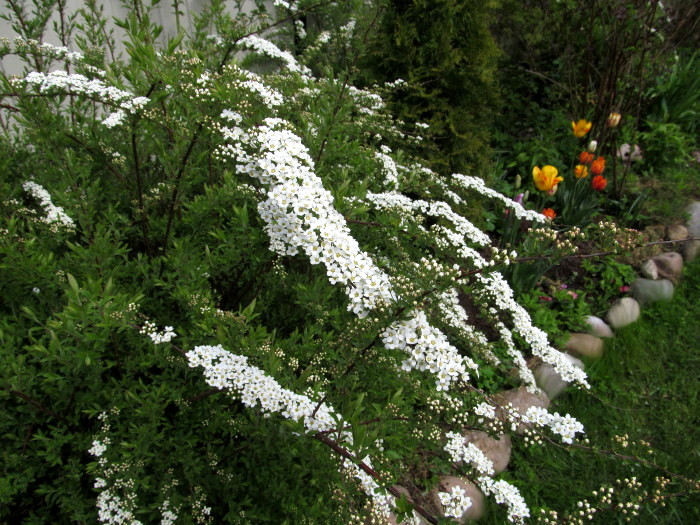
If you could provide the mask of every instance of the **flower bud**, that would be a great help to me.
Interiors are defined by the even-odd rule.
[[[587,150],[588,148],[588,152],[593,153],[594,153],[597,147],[597,141],[593,140],[591,141],[590,141]]]
[[[515,188],[518,189],[519,189],[522,183],[522,178],[520,174],[517,174],[515,180]]]
[[[612,112],[609,116],[607,120],[607,126],[611,128],[614,128],[618,126],[620,122],[621,118],[621,114],[616,112]]]

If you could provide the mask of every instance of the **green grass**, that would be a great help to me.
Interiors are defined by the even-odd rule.
[[[552,410],[572,414],[584,424],[591,446],[600,449],[613,449],[627,455],[641,456],[670,471],[692,479],[700,479],[700,401],[698,397],[700,370],[700,260],[688,266],[672,301],[654,304],[644,309],[641,320],[619,331],[614,339],[607,343],[604,357],[596,362],[586,363],[593,393],[573,390],[564,394],[553,403]],[[549,446],[526,448],[521,438],[514,447],[510,473],[533,510],[546,501],[548,508],[559,511],[560,521],[563,514],[577,509],[576,502],[585,498],[593,505],[597,499],[591,493],[603,485],[609,486],[612,481],[636,476],[643,484],[642,490],[655,491],[655,477],[665,473],[636,461],[623,460],[604,453],[581,450],[570,450]],[[630,523],[651,524],[681,524],[700,523],[700,498],[696,489],[695,494],[669,498],[664,506],[647,501],[641,505],[640,515],[632,518]],[[593,523],[624,523],[625,516],[612,511],[600,511]],[[633,441],[650,443],[653,454],[644,446],[631,446],[626,449],[615,443],[614,437],[626,434]],[[674,479],[665,489],[667,494],[688,492],[689,487]],[[487,522],[498,523],[503,514],[492,511]],[[628,502],[633,496],[616,489],[615,493]]]

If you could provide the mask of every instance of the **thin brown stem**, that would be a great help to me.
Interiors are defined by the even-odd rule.
[[[377,471],[370,467],[362,461],[358,460],[353,454],[336,442],[332,440],[322,433],[318,433],[313,437],[330,448],[340,456],[354,463],[364,472],[369,475],[381,485],[381,476]],[[411,498],[407,496],[405,497],[415,510],[415,511],[431,524],[437,524],[438,522],[434,516],[419,505]],[[390,486],[385,489],[399,500],[403,495],[395,488]]]
[[[51,416],[65,423],[68,423],[67,419],[60,415],[54,412],[47,408],[39,402],[35,400],[28,395],[20,391],[12,389],[6,389],[9,393],[18,397],[22,399],[43,413]]]

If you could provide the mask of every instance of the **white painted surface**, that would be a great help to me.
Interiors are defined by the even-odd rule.
[[[114,24],[114,19],[125,19],[127,11],[120,0],[102,0],[97,2],[102,5],[104,17],[108,20],[107,31],[112,30],[115,39],[117,54],[125,55],[124,48],[122,41],[123,30]],[[163,32],[158,39],[162,42],[177,34],[176,19],[172,5],[172,0],[161,0],[160,4],[151,11],[151,21],[163,27]],[[194,17],[199,13],[209,4],[209,0],[183,0],[180,7],[181,12],[180,21],[181,27],[187,31],[192,30]],[[10,55],[0,59],[0,68],[7,75],[20,75],[26,68],[18,58]],[[42,41],[56,46],[62,46],[61,38],[54,28],[60,24],[60,18],[57,9],[47,26],[47,30]],[[10,23],[5,20],[0,20],[0,36],[13,41],[18,35],[14,32]],[[86,3],[82,0],[66,0],[66,13],[71,14],[77,13]],[[245,13],[250,13],[255,7],[255,0],[243,0],[241,10]],[[226,5],[230,13],[234,14],[238,11],[235,1],[227,1]],[[6,14],[9,9],[4,1],[0,7],[0,12]],[[72,51],[80,51],[75,44],[68,43],[67,47]],[[269,12],[274,12],[272,5],[272,0],[266,0]],[[78,21],[82,23],[82,17],[78,14]],[[144,4],[148,4],[151,0],[144,0]],[[27,7],[26,11],[31,11],[31,7]]]

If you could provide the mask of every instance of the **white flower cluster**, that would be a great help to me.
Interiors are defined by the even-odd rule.
[[[468,340],[474,345],[481,349],[482,352],[487,355],[490,361],[496,365],[501,362],[488,348],[489,344],[485,335],[474,328],[468,321],[468,317],[467,313],[459,303],[458,289],[452,288],[445,291],[437,296],[437,306],[444,322],[456,331],[459,335]],[[470,368],[478,370],[477,364],[473,363]]]
[[[496,412],[494,406],[487,402],[482,402],[475,406],[473,410],[476,415],[482,416],[482,418],[489,420],[495,420],[497,417]]]
[[[84,58],[83,54],[79,52],[73,52],[64,46],[57,46],[47,43],[41,43],[35,40],[27,40],[25,41],[18,36],[15,40],[17,47],[27,47],[36,49],[36,51],[53,58],[64,60],[71,62],[79,62]]]
[[[568,414],[562,416],[558,413],[549,413],[546,409],[535,406],[530,406],[522,418],[523,422],[529,423],[541,426],[549,426],[553,433],[560,435],[563,443],[571,444],[575,438],[577,433],[584,433],[584,426],[577,420]]]
[[[294,0],[274,0],[273,3],[274,7],[283,8],[290,10],[293,14],[297,12],[298,8]]]
[[[533,326],[530,316],[524,308],[515,301],[512,290],[499,272],[494,272],[488,275],[475,275],[476,279],[484,287],[480,290],[481,295],[500,310],[511,314],[515,330],[531,347],[533,354],[539,357],[546,363],[552,365],[557,373],[561,376],[564,381],[575,381],[582,386],[589,388],[586,375],[584,371],[571,364],[562,353],[550,346],[545,332]]]
[[[289,52],[280,50],[276,45],[271,42],[256,35],[251,35],[241,39],[238,43],[239,45],[271,58],[282,60],[289,71],[308,77],[311,77],[311,70],[305,66],[299,65],[293,56]]]
[[[494,261],[487,261],[473,248],[468,245],[464,236],[455,231],[441,225],[437,224],[431,226],[430,230],[435,236],[435,242],[437,246],[446,250],[451,249],[454,254],[466,260],[470,260],[476,268],[482,269],[495,264]]]
[[[487,187],[481,178],[459,174],[453,174],[451,179],[458,183],[463,189],[472,189],[484,196],[494,199],[499,200],[514,212],[516,216],[521,219],[530,220],[537,222],[547,222],[541,213],[531,210],[527,210],[520,204],[492,189]]]
[[[466,495],[466,491],[458,486],[453,487],[451,492],[439,492],[438,495],[440,501],[444,508],[444,515],[447,517],[461,518],[464,514],[472,505],[471,499]]]
[[[106,450],[109,442],[106,438],[104,443],[98,440],[93,440],[92,447],[87,451],[92,455],[98,457],[102,456]]]
[[[70,74],[59,70],[46,74],[39,72],[30,72],[24,79],[12,79],[11,83],[16,86],[22,84],[33,87],[41,93],[47,93],[64,90],[72,93],[94,97],[106,103],[120,106],[120,108],[103,120],[103,124],[110,128],[122,123],[127,113],[132,114],[141,109],[150,99],[143,97],[135,97],[130,93],[105,84],[102,80],[88,78],[80,74]]]
[[[380,152],[375,152],[375,157],[382,163],[385,177],[384,181],[384,185],[396,190],[398,187],[398,173],[396,163],[388,154]]]
[[[302,420],[308,432],[328,431],[336,425],[344,426],[343,420],[336,415],[334,409],[325,403],[319,404],[305,395],[297,394],[283,387],[275,380],[256,367],[249,365],[245,356],[239,356],[227,351],[220,346],[203,346],[196,347],[186,354],[190,367],[203,366],[206,383],[216,388],[226,389],[239,395],[244,405],[251,408],[258,406],[264,414],[280,413],[284,417],[296,421]],[[389,494],[383,494],[375,480],[357,465],[348,461],[342,461],[342,467],[351,471],[353,476],[358,479],[363,490],[373,499],[375,506],[387,517],[393,506],[394,498]],[[345,431],[340,433],[341,440],[352,443],[352,433]],[[362,462],[371,467],[371,458],[364,458]]]
[[[333,409],[325,404],[321,404],[314,415],[314,411],[318,404],[306,396],[297,394],[280,386],[275,380],[256,367],[248,364],[248,357],[235,355],[227,351],[220,345],[214,346],[202,345],[185,354],[191,367],[202,366],[207,383],[212,387],[231,390],[239,394],[244,405],[252,408],[260,404],[261,411],[266,414],[279,413],[286,418],[296,421],[303,420],[305,426],[309,432],[328,430],[334,427],[335,422]]]
[[[408,371],[415,369],[422,371],[426,370],[437,376],[436,385],[438,391],[448,391],[451,383],[458,380],[468,381],[470,376],[466,369],[476,364],[470,359],[460,355],[458,349],[450,344],[443,333],[429,324],[424,311],[415,311],[409,320],[393,322],[381,335],[382,341],[386,349],[399,349],[405,351],[409,357],[402,362],[402,369]]]
[[[241,87],[259,95],[263,100],[264,104],[270,108],[281,105],[284,101],[283,96],[277,91],[265,85],[261,82],[257,80],[248,80],[241,83]]]
[[[482,490],[487,496],[493,494],[496,502],[499,504],[507,504],[508,519],[511,523],[524,524],[524,519],[530,516],[529,508],[517,488],[503,480],[494,481],[491,477],[483,476],[478,478],[477,482]]]
[[[226,73],[239,75],[242,79],[229,82],[229,87],[234,88],[241,88],[256,94],[262,98],[263,102],[268,108],[272,109],[283,104],[284,98],[280,92],[264,84],[262,77],[252,72],[244,70],[235,65],[230,65],[225,68]],[[195,91],[199,91],[203,94],[210,95],[209,87],[202,85]],[[231,110],[223,110],[226,112]]]
[[[133,493],[129,493],[124,501],[117,495],[108,489],[103,491],[98,495],[97,500],[98,520],[102,523],[106,523],[110,525],[141,525],[140,521],[134,519],[132,507],[135,496]]]
[[[114,483],[112,488],[104,488],[108,485],[106,477],[96,477],[94,487],[98,489],[104,489],[98,496],[96,502],[99,522],[114,525],[141,525],[140,521],[134,519],[133,512],[136,496],[131,487],[133,482],[117,479]],[[100,458],[99,463],[103,470],[107,461],[103,456],[111,440],[106,436],[102,441],[95,439],[88,451],[91,455]],[[102,422],[102,433],[108,432],[109,428],[108,415],[103,413],[98,417]],[[124,489],[125,495],[123,500],[116,492],[119,488]]]
[[[526,385],[527,390],[532,393],[539,391],[534,376],[521,352],[516,348],[511,331],[502,323],[498,322],[495,326],[501,336],[501,340],[506,346],[507,353],[512,359],[518,370],[518,373],[522,382]]]
[[[168,499],[166,499],[159,508],[161,515],[161,520],[160,525],[174,525],[178,517],[175,511],[170,508],[170,503]]]
[[[307,35],[304,23],[302,20],[296,20],[295,23],[295,29],[297,37],[302,40],[305,39]]]
[[[493,476],[495,472],[492,461],[473,443],[466,443],[466,439],[460,434],[452,432],[448,432],[446,436],[448,440],[443,449],[449,454],[453,462],[456,463],[463,461],[473,467],[482,475]]]
[[[149,336],[154,344],[168,343],[177,336],[172,326],[165,326],[162,332],[158,331],[157,326],[152,321],[145,321],[143,325],[140,329],[140,333]]]
[[[321,180],[312,172],[313,162],[299,137],[284,127],[285,122],[280,119],[266,119],[263,124],[248,134],[239,128],[222,128],[225,138],[236,142],[218,150],[222,156],[234,156],[240,171],[251,175],[270,187],[266,200],[258,205],[259,213],[266,223],[265,229],[271,239],[270,248],[279,254],[296,255],[301,247],[309,257],[312,264],[324,263],[330,282],[343,284],[350,299],[349,309],[362,318],[375,308],[395,301],[396,297],[388,278],[360,248],[348,229],[344,218],[335,210],[332,195],[324,189]],[[416,368],[436,374],[438,390],[448,390],[451,383],[459,379],[468,380],[467,368],[475,365],[472,360],[459,354],[458,350],[450,344],[444,334],[429,324],[424,312],[416,312],[409,320],[392,324],[382,336],[385,347],[405,350],[410,356],[401,364],[404,371]],[[458,222],[461,218],[449,209],[424,203],[425,209]],[[386,195],[395,196],[400,203],[413,201],[397,193],[379,195],[381,203]],[[246,153],[238,141],[243,141],[259,150],[252,154]],[[468,229],[463,223],[460,232]]]
[[[401,209],[420,212],[435,217],[443,218],[453,224],[457,233],[467,238],[472,242],[480,246],[487,246],[491,242],[488,236],[466,219],[453,211],[449,205],[439,201],[429,202],[422,200],[413,200],[406,196],[394,191],[395,192],[377,193],[368,192],[366,198],[379,209]]]
[[[357,88],[351,85],[347,88],[350,95],[358,106],[358,112],[368,115],[374,115],[379,110],[383,109],[385,106],[384,100],[377,94],[370,91]]]
[[[53,205],[50,194],[42,186],[32,181],[27,181],[23,183],[23,189],[37,200],[45,212],[42,222],[51,225],[61,226],[67,229],[74,229],[74,222],[65,212],[63,208]]]
[[[241,172],[249,174],[270,187],[266,200],[258,204],[259,213],[266,223],[265,230],[270,237],[270,248],[278,254],[296,255],[300,248],[308,255],[312,264],[324,263],[330,282],[343,284],[350,299],[349,309],[362,318],[377,306],[389,304],[394,298],[389,279],[360,248],[346,224],[344,218],[334,207],[332,194],[324,189],[321,180],[313,172],[313,162],[299,137],[285,128],[285,122],[280,119],[266,119],[263,124],[249,134],[238,128],[223,128],[224,136],[230,140],[245,140],[258,150],[252,154],[247,154],[238,143],[219,150],[222,155],[234,156]]]

